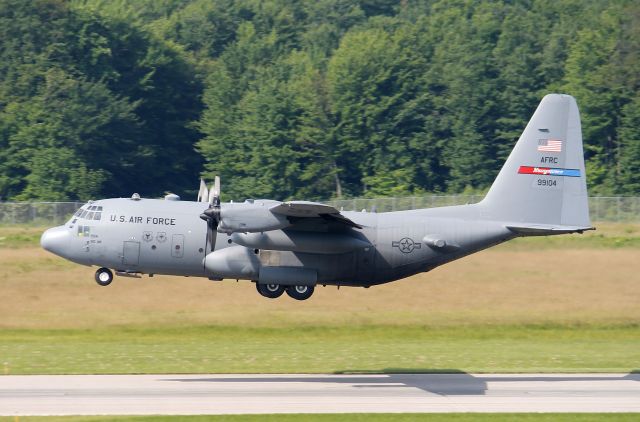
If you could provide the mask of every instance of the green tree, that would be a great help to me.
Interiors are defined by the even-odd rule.
[[[640,95],[636,95],[634,99],[623,107],[622,111],[621,126],[619,131],[620,145],[618,172],[619,189],[620,193],[631,195],[640,195]]]

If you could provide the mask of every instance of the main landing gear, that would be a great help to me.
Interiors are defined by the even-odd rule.
[[[287,295],[296,300],[305,300],[311,297],[314,291],[314,287],[305,285],[289,286],[286,287],[278,284],[261,284],[256,282],[257,290],[262,296],[273,299],[280,297],[286,290]]]
[[[98,269],[95,274],[95,281],[101,286],[106,286],[110,284],[113,280],[113,275],[112,271],[107,268],[102,267]]]
[[[257,290],[262,296],[273,299],[280,297],[285,291],[285,287],[278,284],[261,284],[256,282],[256,286]]]

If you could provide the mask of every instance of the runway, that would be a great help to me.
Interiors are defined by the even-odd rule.
[[[0,376],[0,415],[77,415],[212,414],[311,413],[374,412],[640,412],[640,374],[478,374],[457,373],[451,374],[315,375],[110,375]]]

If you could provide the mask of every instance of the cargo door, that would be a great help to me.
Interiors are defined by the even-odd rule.
[[[184,235],[180,234],[176,234],[172,236],[172,244],[171,251],[172,257],[177,258],[182,258],[184,255]]]
[[[125,241],[123,248],[123,264],[126,266],[137,266],[139,263],[140,247],[140,243],[136,241]]]

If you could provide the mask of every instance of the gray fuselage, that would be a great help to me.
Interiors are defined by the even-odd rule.
[[[226,278],[258,280],[260,268],[312,269],[317,275],[316,284],[366,286],[388,282],[432,269],[445,263],[515,237],[503,224],[484,218],[481,204],[384,213],[354,212],[342,212],[345,216],[363,228],[344,227],[332,232],[278,230],[269,232],[296,239],[295,235],[302,235],[305,241],[316,238],[326,246],[319,252],[304,252],[284,250],[270,250],[243,246],[234,242],[234,235],[215,232],[215,244],[212,249],[207,240],[207,223],[198,217],[209,205],[201,202],[119,198],[94,201],[84,207],[101,207],[100,220],[73,217],[66,225],[51,229],[56,234],[51,236],[60,244],[54,252],[70,260],[81,264],[112,268],[120,272],[208,277],[213,279]],[[219,250],[230,249],[223,253],[239,262],[238,269],[220,275],[205,268],[205,257],[212,252],[220,255]],[[231,207],[235,204],[223,204],[223,208]],[[358,241],[345,243],[346,238]]]

